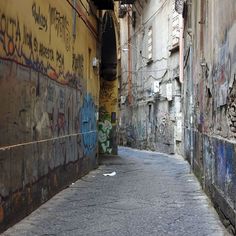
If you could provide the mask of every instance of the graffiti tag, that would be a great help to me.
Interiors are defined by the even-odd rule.
[[[92,154],[95,150],[97,146],[97,133],[96,128],[97,130],[96,117],[96,108],[92,98],[91,95],[86,95],[83,101],[83,105],[80,111],[80,128],[82,135],[83,144],[84,148],[84,154],[87,156]]]
[[[47,23],[47,19],[41,12],[40,6],[37,6],[36,3],[33,3],[32,8],[32,15],[35,21],[35,24],[39,25],[39,29],[42,30],[47,31],[48,27]]]

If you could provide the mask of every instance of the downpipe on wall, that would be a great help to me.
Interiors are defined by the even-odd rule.
[[[190,172],[192,172],[194,168],[194,158],[193,154],[194,148],[194,129],[193,131],[194,127],[193,120],[194,108],[193,97],[194,92],[193,81],[193,74],[192,70],[193,54],[192,43],[192,39],[191,37],[190,48],[190,105],[189,103],[190,107]]]
[[[194,105],[193,101],[194,95],[193,70],[193,40],[192,29],[190,29],[189,28],[188,33],[190,37],[190,75],[190,113],[190,172],[193,172],[194,168],[194,152],[194,122],[193,124]],[[187,4],[191,6],[192,9],[192,2],[193,1],[189,0]]]

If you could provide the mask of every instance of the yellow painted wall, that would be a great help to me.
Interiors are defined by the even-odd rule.
[[[113,112],[117,112],[118,106],[118,81],[117,79],[113,81],[111,81],[101,80],[101,87],[100,102],[100,106],[105,108],[104,109],[108,112],[110,113]]]
[[[0,107],[5,108],[0,110],[0,116],[2,127],[5,130],[8,125],[7,113],[14,114],[9,118],[13,122],[19,123],[15,118],[19,112],[18,108],[27,104],[29,107],[20,109],[28,112],[25,119],[29,120],[21,126],[20,131],[31,130],[36,125],[44,134],[40,135],[39,139],[49,138],[56,135],[43,130],[50,125],[50,118],[47,113],[53,112],[48,110],[49,104],[40,105],[40,112],[35,112],[36,103],[46,100],[51,96],[55,104],[55,99],[60,100],[60,93],[80,93],[77,110],[82,104],[83,97],[87,94],[91,95],[93,101],[98,107],[99,99],[99,76],[98,69],[93,69],[92,64],[92,59],[97,56],[97,44],[98,40],[97,25],[97,18],[92,14],[88,14],[88,2],[84,0],[82,5],[78,0],[75,6],[76,12],[72,6],[74,1],[67,1],[41,0],[37,1],[29,0],[10,0],[0,2],[0,56],[2,60],[1,77],[0,82],[3,97],[0,102]],[[32,141],[32,135],[28,134],[26,138],[18,137],[2,142],[0,140],[0,146]],[[12,98],[13,94],[24,98],[20,105],[20,100],[15,100]],[[40,85],[40,91],[45,94],[39,99],[37,95]],[[64,99],[63,103],[65,108],[71,102]],[[3,93],[11,89],[15,90],[9,98],[9,93]],[[13,63],[15,70],[14,74],[9,63]],[[50,94],[52,88],[60,91]],[[26,81],[24,81],[27,73],[31,73]],[[75,133],[79,131],[72,128],[71,132]],[[39,118],[37,113],[43,113],[43,115]],[[7,105],[6,101],[10,102],[11,106]],[[67,113],[64,108],[64,111],[60,113]],[[54,109],[61,109],[54,106]],[[67,119],[74,119],[71,116]],[[69,134],[69,131],[62,134]],[[51,87],[47,85],[53,83]],[[37,78],[40,84],[38,86]]]
[[[96,41],[95,37],[90,31],[83,21],[76,14],[76,31],[73,30],[74,25],[73,18],[74,13],[71,7],[67,1],[40,1],[24,0],[20,1],[14,0],[8,0],[7,2],[3,1],[0,2],[0,9],[1,19],[0,30],[2,31],[0,48],[1,56],[13,59],[25,65],[27,64],[26,59],[33,63],[39,62],[47,74],[50,78],[58,81],[63,84],[68,84],[67,73],[72,74],[76,72],[76,62],[81,54],[84,58],[83,79],[86,79],[88,68],[87,60],[89,47],[91,50],[91,57],[96,56]],[[91,15],[88,19],[94,28],[96,34],[96,22]],[[81,5],[77,4],[77,8],[82,9],[83,15],[87,14]],[[98,78],[94,72],[90,74],[91,79]],[[76,37],[72,36],[75,32]]]
[[[97,166],[98,161],[98,143],[97,116],[99,109],[100,84],[99,67],[92,68],[92,58],[99,58],[100,36],[98,33],[99,13],[95,8],[90,12],[87,0],[76,1],[75,9],[73,9],[73,0],[6,0],[0,2],[0,154],[1,167],[0,172],[0,232],[16,218],[21,218],[51,197],[57,192]],[[112,82],[112,100],[105,98],[105,92],[101,96],[101,100],[109,112],[117,111],[117,80]],[[114,129],[117,121],[112,125]]]

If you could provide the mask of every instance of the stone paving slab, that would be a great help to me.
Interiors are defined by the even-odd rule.
[[[151,236],[149,235],[162,236],[170,235],[177,236],[224,236],[229,235],[220,221],[215,211],[211,205],[207,197],[203,192],[195,176],[189,172],[189,164],[180,157],[166,155],[154,152],[142,151],[119,147],[119,157],[108,157],[102,159],[100,167],[58,194],[16,225],[4,232],[1,236],[32,236],[37,235],[80,236]],[[116,171],[116,176],[104,176],[103,173],[110,173]]]

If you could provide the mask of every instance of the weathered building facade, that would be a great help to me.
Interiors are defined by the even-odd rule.
[[[0,231],[29,213],[56,193],[76,179],[97,166],[99,140],[103,153],[116,154],[116,124],[118,83],[117,82],[117,19],[114,13],[114,2],[110,0],[97,1],[77,0],[56,1],[11,0],[0,2],[0,135]],[[107,50],[112,48],[112,64],[107,64]],[[102,132],[106,129],[105,137],[101,139],[100,129],[98,133],[98,123]],[[112,93],[114,97],[111,105],[108,93]],[[108,44],[107,37],[111,37]],[[101,146],[106,142],[106,147]]]
[[[235,101],[236,93],[236,85],[235,81],[236,69],[236,2],[233,0],[222,1],[218,0],[188,0],[186,1],[176,1],[177,7],[183,12],[184,22],[184,56],[183,60],[184,78],[184,87],[183,91],[184,101],[184,128],[185,140],[184,145],[185,155],[191,163],[193,169],[202,183],[206,191],[212,199],[216,207],[223,216],[230,221],[224,221],[235,227],[236,179],[236,155],[235,151],[236,115]]]
[[[121,145],[126,145],[138,148],[156,150],[161,152],[170,153],[180,152],[182,136],[181,131],[182,131],[181,94],[181,83],[179,77],[179,24],[180,16],[175,10],[174,5],[174,1],[170,0],[164,1],[158,0],[152,0],[148,1],[136,1],[131,5],[120,5],[120,40],[121,44],[120,49],[121,57],[120,94],[119,141]]]
[[[99,153],[104,154],[108,154],[117,155],[117,125],[118,103],[118,72],[120,67],[117,61],[118,50],[117,45],[119,38],[118,30],[119,30],[117,18],[114,13],[106,12],[103,17],[102,27],[101,32],[101,39],[102,43],[101,52],[101,69],[100,92],[99,121],[98,125]],[[117,13],[117,9],[115,12]]]

